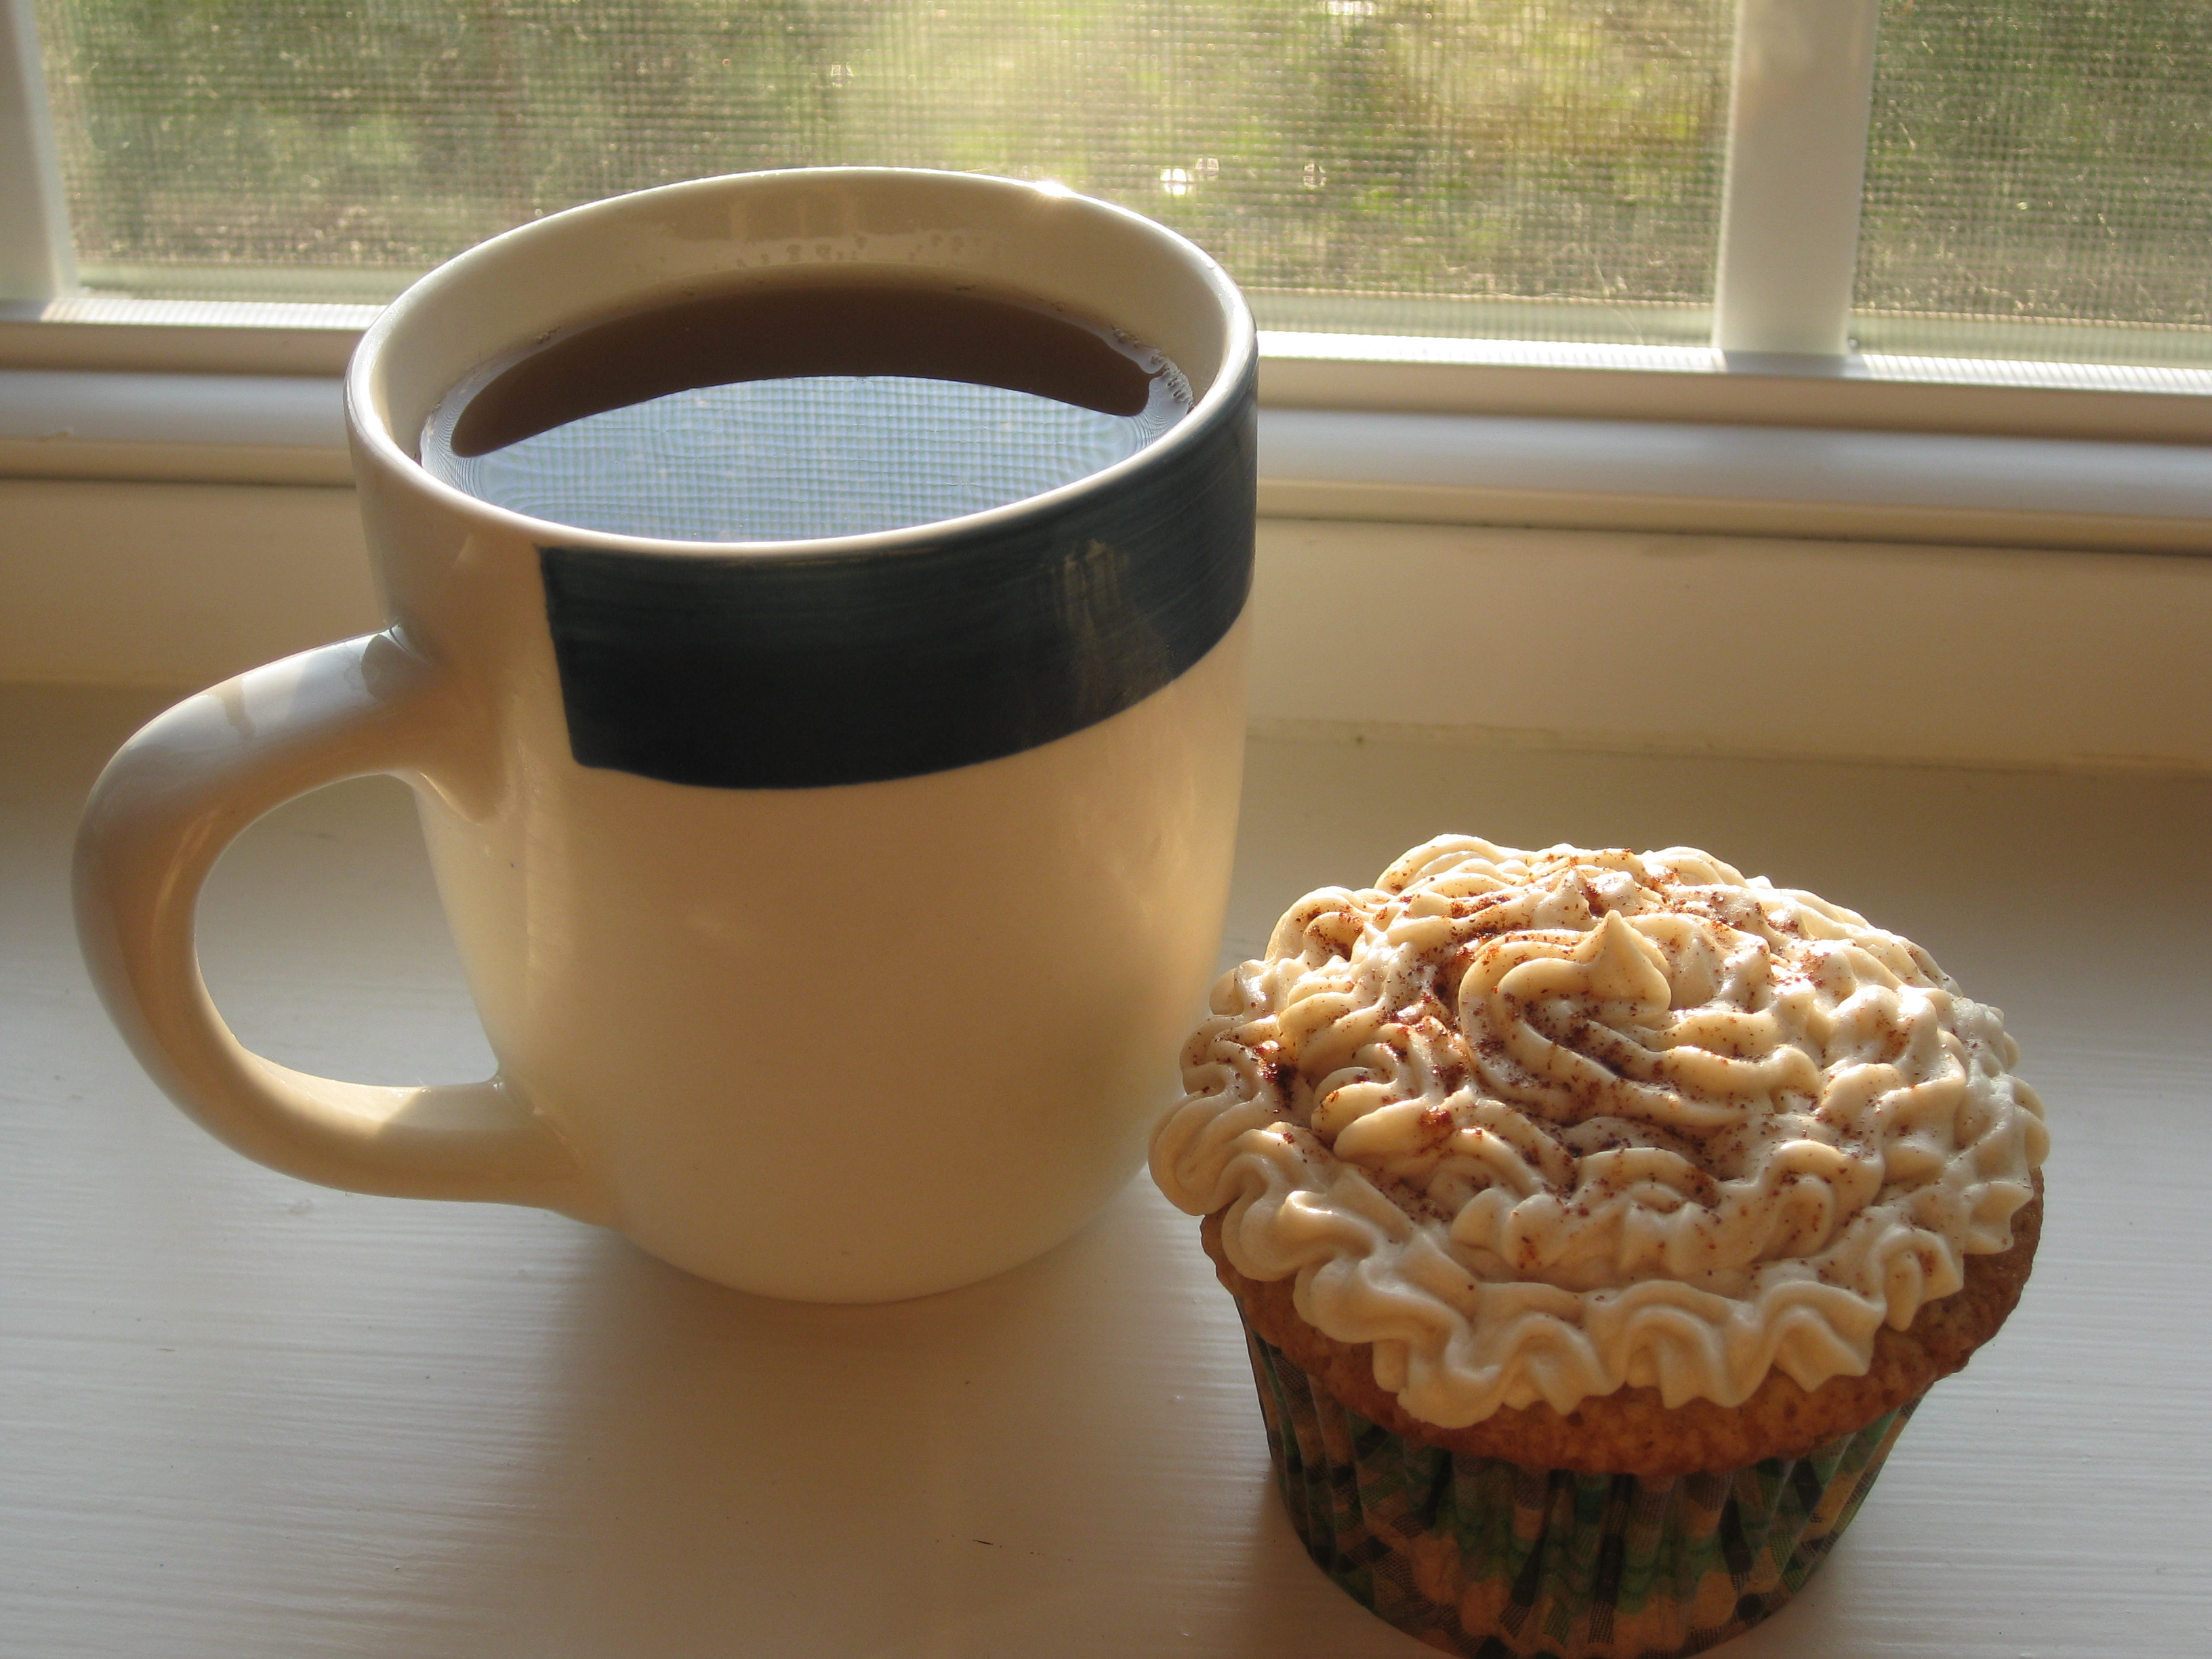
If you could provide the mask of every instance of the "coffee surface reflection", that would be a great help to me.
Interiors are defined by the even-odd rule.
[[[494,505],[584,530],[691,542],[784,541],[884,532],[963,516],[1035,496],[1105,469],[1150,444],[1188,413],[1192,396],[1186,379],[1162,354],[1111,329],[1015,295],[955,287],[821,282],[807,286],[762,284],[670,303],[562,331],[524,354],[483,366],[450,391],[424,426],[420,455],[431,474]]]

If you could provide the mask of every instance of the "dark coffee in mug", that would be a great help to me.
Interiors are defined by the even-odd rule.
[[[614,534],[702,542],[786,541],[890,531],[966,515],[1041,495],[1124,460],[1174,426],[1192,407],[1189,382],[1160,352],[1109,326],[1018,295],[964,284],[828,280],[817,270],[806,283],[765,283],[697,295],[556,331],[523,352],[483,365],[448,392],[423,427],[420,458],[431,474],[484,501],[542,520]]]

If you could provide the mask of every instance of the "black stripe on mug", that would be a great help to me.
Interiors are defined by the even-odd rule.
[[[585,545],[540,546],[540,566],[573,753],[577,763],[682,784],[736,788],[802,788],[918,775],[1015,754],[1086,727],[1138,702],[1188,670],[1223,637],[1246,603],[1252,574],[1256,434],[1250,383],[1241,396],[1118,483],[1019,514],[1010,523],[863,553],[665,554]]]

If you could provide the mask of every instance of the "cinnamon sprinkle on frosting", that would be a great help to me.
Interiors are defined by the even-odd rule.
[[[1813,895],[1774,887],[1692,849],[1517,851],[1456,836],[1413,848],[1366,890],[1323,889],[1300,900],[1279,922],[1265,957],[1225,975],[1182,1057],[1186,1096],[1155,1133],[1152,1170],[1170,1200],[1193,1214],[1223,1212],[1222,1244],[1237,1269],[1256,1280],[1293,1279],[1298,1314],[1337,1341],[1373,1344],[1376,1382],[1417,1418],[1450,1429],[1541,1401],[1560,1412],[1626,1386],[1657,1388],[1665,1401],[1740,1404],[1777,1368],[1806,1388],[1867,1370],[1879,1326],[1907,1327],[1923,1304],[1958,1290],[1966,1255],[2003,1252],[2049,1146],[2041,1110],[1996,1010],[1966,999],[1921,948]]]

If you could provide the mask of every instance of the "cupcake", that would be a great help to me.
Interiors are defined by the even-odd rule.
[[[1967,1000],[1921,947],[1808,893],[1776,888],[1692,849],[1517,851],[1454,836],[1413,848],[1366,890],[1313,892],[1282,917],[1264,957],[1224,975],[1182,1059],[1187,1094],[1154,1133],[1151,1169],[1170,1200],[1203,1220],[1202,1240],[1243,1317],[1282,1497],[1309,1553],[1338,1583],[1388,1621],[1444,1650],[1478,1656],[1675,1656],[1699,1651],[1758,1622],[1798,1589],[1848,1524],[1923,1394],[1990,1338],[2015,1304],[2037,1245],[2047,1131],[1996,1010]]]

